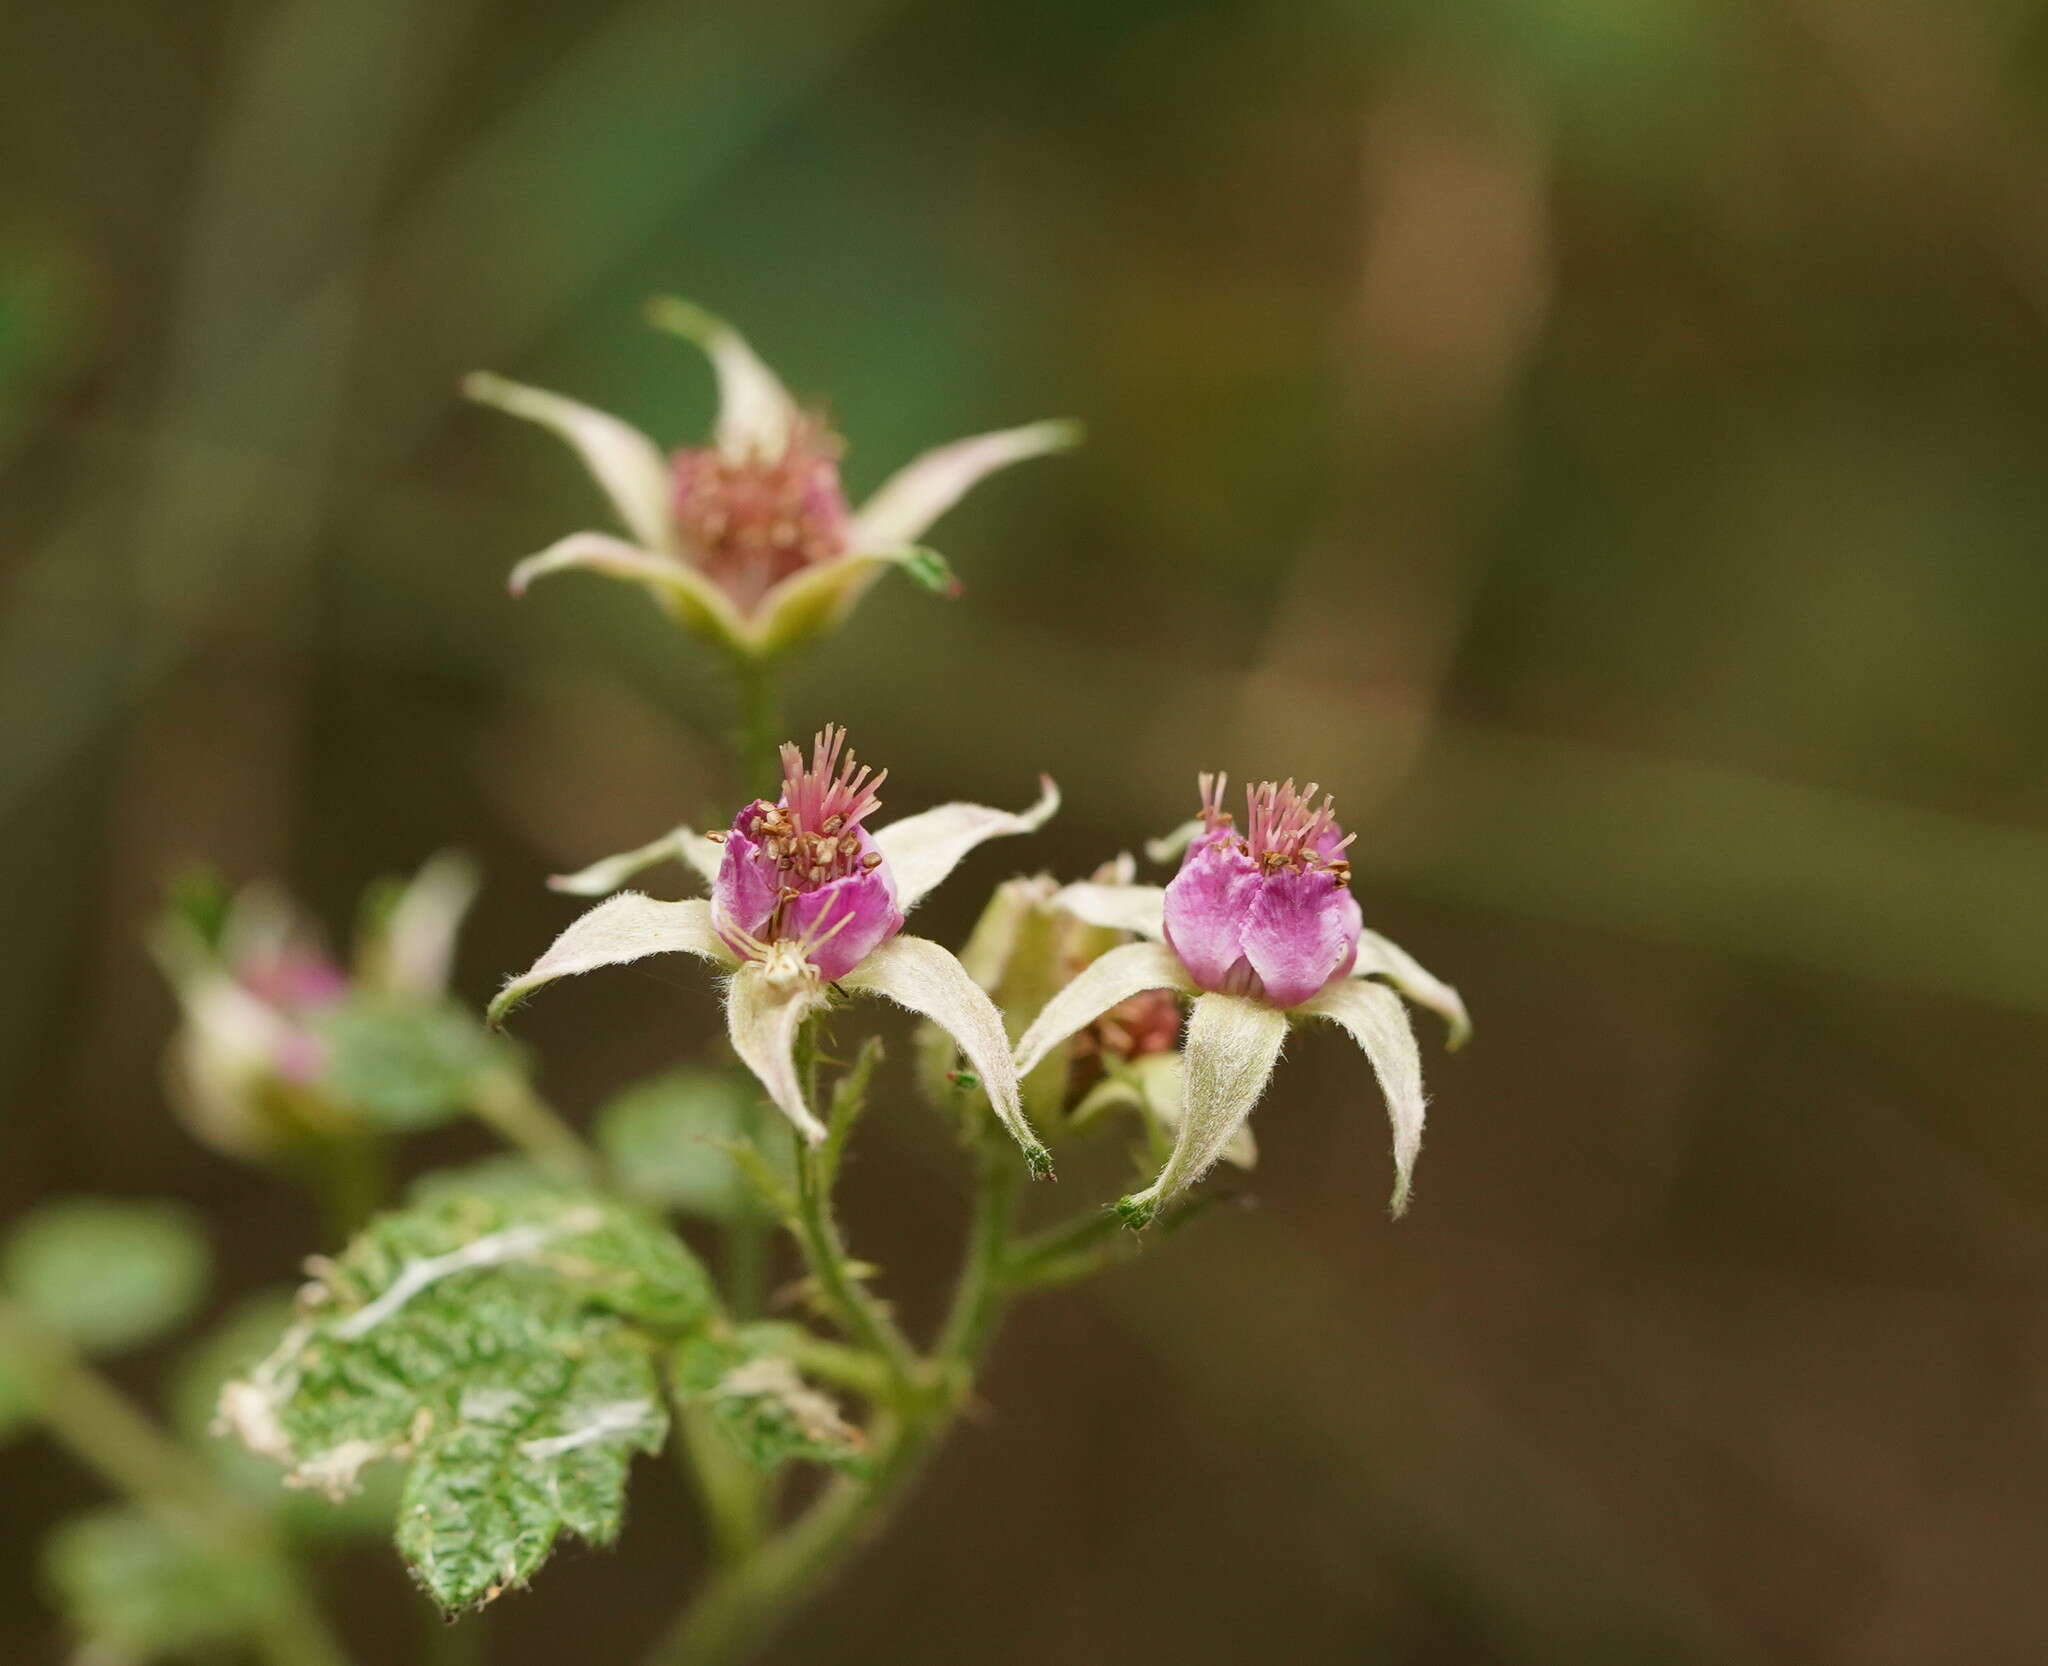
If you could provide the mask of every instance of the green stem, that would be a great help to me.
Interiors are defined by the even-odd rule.
[[[797,1226],[799,1239],[819,1293],[848,1338],[884,1359],[898,1384],[908,1384],[918,1373],[920,1362],[913,1347],[891,1317],[855,1274],[831,1208],[818,1154],[799,1139],[797,1146]]]
[[[678,1454],[687,1478],[696,1491],[716,1559],[727,1566],[738,1562],[756,1550],[769,1524],[769,1495],[764,1476],[731,1447],[715,1426],[708,1412],[673,1397],[677,1426],[682,1436]]]
[[[272,1666],[347,1666],[347,1656],[317,1611],[300,1574],[277,1541],[272,1523],[246,1500],[230,1490],[207,1466],[176,1443],[78,1356],[71,1346],[14,1299],[0,1291],[0,1351],[46,1431],[91,1470],[175,1529],[254,1562],[270,1588],[270,1599],[257,1619],[258,1641]]]
[[[897,1376],[897,1393],[871,1429],[872,1467],[866,1479],[840,1478],[801,1517],[761,1543],[756,1552],[717,1573],[650,1656],[647,1666],[734,1666],[750,1657],[783,1621],[862,1545],[882,1529],[969,1397],[975,1371],[1008,1300],[1002,1270],[1017,1209],[1021,1172],[1012,1155],[985,1136],[978,1140],[975,1210],[955,1291],[929,1364],[909,1355],[914,1374]],[[832,1257],[813,1262],[822,1270]]]
[[[772,661],[738,655],[734,659],[734,675],[739,711],[732,745],[744,789],[757,797],[773,797],[781,780],[778,747],[784,738],[777,675]]]
[[[477,1118],[543,1168],[563,1178],[585,1183],[602,1181],[604,1166],[601,1159],[562,1117],[538,1097],[523,1077],[511,1069],[493,1068],[480,1072],[471,1085],[470,1109]]]
[[[1006,1305],[1008,1292],[1004,1268],[1016,1219],[1024,1170],[1014,1152],[984,1131],[976,1142],[977,1186],[967,1248],[949,1309],[934,1349],[934,1358],[952,1367],[965,1382],[970,1382]]]
[[[872,1471],[866,1480],[837,1479],[803,1516],[764,1542],[754,1554],[715,1576],[648,1657],[648,1666],[733,1666],[749,1658],[783,1620],[863,1543],[881,1529],[944,1428],[939,1418],[927,1417],[878,1427]]]

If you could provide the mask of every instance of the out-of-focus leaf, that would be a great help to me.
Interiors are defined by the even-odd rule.
[[[778,1121],[770,1128],[757,1087],[731,1073],[686,1066],[632,1086],[613,1099],[600,1114],[596,1136],[617,1172],[638,1194],[683,1213],[724,1221],[762,1212],[759,1196],[740,1171],[730,1148],[735,1144],[752,1145],[778,1178],[788,1184],[793,1176],[792,1148]]]
[[[404,1132],[432,1127],[459,1112],[467,1101],[469,1084],[501,1048],[470,1015],[451,1005],[425,1005],[358,994],[320,1017],[316,1027],[329,1052],[322,1085],[387,1129]]]
[[[228,1644],[247,1635],[263,1600],[260,1571],[194,1535],[177,1532],[134,1506],[116,1506],[69,1519],[52,1532],[43,1550],[45,1576],[69,1622],[90,1649],[120,1661],[152,1662]]]
[[[723,1335],[704,1334],[686,1339],[676,1350],[673,1366],[677,1387],[694,1402],[707,1408],[717,1429],[742,1457],[768,1471],[788,1462],[810,1462],[859,1473],[867,1468],[866,1444],[862,1431],[846,1420],[835,1401],[803,1379],[792,1360],[776,1348],[785,1328],[766,1324]]]
[[[77,1199],[50,1204],[29,1215],[15,1230],[0,1257],[0,1277],[46,1323],[89,1352],[108,1352],[144,1343],[176,1326],[194,1310],[207,1286],[211,1260],[200,1229],[187,1211],[170,1203]]]
[[[687,1249],[658,1223],[604,1197],[496,1171],[474,1190],[443,1179],[405,1210],[379,1217],[301,1293],[295,1319],[273,1351],[221,1393],[222,1418],[252,1448],[286,1465],[288,1482],[345,1497],[370,1465],[390,1456],[409,1460],[397,1522],[397,1548],[429,1594],[447,1611],[479,1605],[531,1577],[564,1529],[601,1544],[617,1534],[631,1454],[659,1449],[668,1421],[653,1363],[654,1338],[689,1333],[711,1313],[710,1282]]]

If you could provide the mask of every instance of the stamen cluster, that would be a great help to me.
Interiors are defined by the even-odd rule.
[[[1340,886],[1348,885],[1352,876],[1345,852],[1357,835],[1339,835],[1334,798],[1325,793],[1319,806],[1315,801],[1321,787],[1314,781],[1298,791],[1292,778],[1283,783],[1263,782],[1246,789],[1247,833],[1240,836],[1231,831],[1234,818],[1221,804],[1228,777],[1220,773],[1204,773],[1199,777],[1205,838],[1250,858],[1266,876],[1286,868],[1297,872],[1324,871]]]
[[[879,806],[879,790],[887,776],[860,765],[846,746],[845,730],[830,726],[815,737],[808,765],[794,744],[781,748],[784,782],[779,803],[757,800],[745,807],[721,839],[726,848],[714,890],[719,932],[741,957],[766,962],[768,945],[790,943],[829,980],[842,965],[849,967],[902,926],[902,915],[885,858],[861,823]]]
[[[839,440],[819,418],[806,415],[793,418],[786,448],[777,456],[750,451],[735,457],[714,447],[678,449],[671,457],[674,513],[678,534],[693,563],[731,597],[743,613],[754,611],[771,588],[806,568],[839,559],[849,546],[851,517],[838,474]]]
[[[806,890],[858,872],[870,872],[882,863],[880,852],[866,846],[859,825],[879,804],[878,791],[888,775],[857,764],[854,754],[844,750],[845,729],[829,727],[814,739],[812,763],[807,768],[796,745],[786,744],[780,749],[785,778],[781,805],[761,804],[751,828],[764,856],[778,866],[791,889]]]

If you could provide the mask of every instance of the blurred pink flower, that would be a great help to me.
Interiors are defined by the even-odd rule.
[[[850,508],[839,480],[840,439],[818,415],[803,410],[735,329],[689,303],[666,297],[650,307],[651,321],[702,346],[712,363],[721,396],[712,444],[664,453],[651,438],[622,420],[559,395],[479,372],[462,384],[470,397],[551,429],[579,452],[631,537],[589,531],[575,533],[517,564],[510,583],[515,594],[545,574],[577,567],[640,584],[677,621],[747,656],[766,655],[838,625],[880,573],[898,565],[936,588],[955,589],[943,560],[917,543],[932,523],[983,477],[1010,464],[1073,445],[1080,433],[1072,422],[1042,422],[976,436],[932,450],[897,472],[857,510]]]

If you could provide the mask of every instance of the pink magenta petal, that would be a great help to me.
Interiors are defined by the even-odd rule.
[[[827,983],[841,979],[878,947],[901,930],[904,920],[888,870],[885,865],[806,891],[785,905],[779,936],[807,944],[805,956]]]
[[[1256,868],[1248,857],[1218,841],[1201,841],[1189,851],[1178,874],[1166,888],[1163,907],[1165,936],[1197,986],[1205,990],[1227,989],[1232,968],[1242,959],[1241,928],[1259,882]]]
[[[722,933],[729,929],[757,938],[766,932],[777,901],[776,867],[748,832],[757,809],[752,805],[742,811],[725,839],[719,870],[712,888],[714,911]]]
[[[1257,881],[1258,890],[1245,917],[1241,938],[1244,952],[1262,985],[1266,1000],[1288,1009],[1312,998],[1355,957],[1363,918],[1352,894],[1324,871],[1284,869]]]

